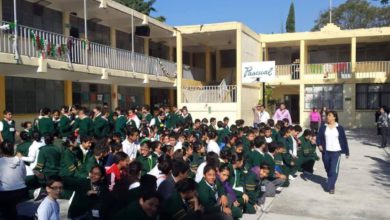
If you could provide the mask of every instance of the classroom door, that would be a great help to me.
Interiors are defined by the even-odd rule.
[[[284,100],[286,107],[290,112],[292,120],[293,123],[298,124],[299,124],[300,118],[299,99],[299,95],[285,95]]]

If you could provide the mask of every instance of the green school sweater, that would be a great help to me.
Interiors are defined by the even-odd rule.
[[[4,118],[2,121],[3,126],[3,130],[1,132],[3,139],[3,141],[9,141],[11,143],[15,143],[15,135],[16,131],[15,126],[15,121],[12,120],[10,125],[9,123],[8,125],[8,120],[7,122]]]
[[[145,175],[146,174],[157,164],[157,156],[154,154],[150,154],[150,156],[146,157],[140,155],[135,159],[138,161],[142,164],[141,175]]]
[[[269,175],[269,179],[271,179],[271,181],[274,177],[275,171],[275,163],[274,158],[269,154],[271,153],[266,153],[264,156],[264,163],[268,165],[270,169]]]
[[[188,205],[186,205],[181,197],[178,192],[174,192],[170,198],[162,204],[162,212],[160,218],[160,220],[196,220],[200,218],[193,210],[188,208]]]
[[[154,217],[148,217],[139,204],[139,202],[138,200],[130,204],[116,214],[114,217],[110,218],[110,220],[122,220],[126,219],[137,220],[155,220],[158,218]]]
[[[34,170],[37,170],[44,174],[47,177],[55,175],[58,175],[60,168],[61,155],[57,148],[53,145],[46,145],[39,149],[40,150],[38,155],[37,164]]]
[[[93,130],[95,138],[99,139],[103,138],[108,137],[110,129],[109,123],[107,119],[104,118],[100,115],[93,120]]]
[[[54,125],[54,124],[51,118],[47,117],[42,117],[38,122],[38,128],[41,135],[43,137],[50,135],[53,135],[55,130]]]
[[[80,137],[85,136],[92,136],[93,134],[93,128],[92,123],[93,123],[91,118],[87,117],[83,118],[84,119],[77,118],[74,125],[74,129],[79,129],[78,133]]]
[[[92,190],[92,184],[90,180],[85,178],[84,179],[74,178],[68,178],[63,179],[64,184],[64,188],[75,191],[75,193],[72,202],[69,207],[68,214],[68,218],[74,218],[82,215],[89,212],[88,217],[92,217],[92,209],[99,210],[103,202],[104,195],[108,190],[107,185],[101,183],[97,184],[94,184],[93,188],[98,188],[98,195],[92,195],[88,196],[87,193],[90,190]]]
[[[265,160],[265,156],[256,150],[252,150],[254,151],[251,151],[248,157],[247,161],[248,165],[249,165],[248,170],[253,167],[255,166],[259,166],[263,164]]]
[[[63,153],[61,159],[60,166],[60,170],[59,175],[63,177],[74,176],[75,173],[81,164],[76,155],[75,152],[67,148]]]
[[[59,122],[58,127],[59,133],[61,138],[62,137],[68,137],[71,133],[72,135],[72,129],[71,120],[68,116],[64,115],[62,115]]]
[[[83,178],[87,178],[92,167],[97,166],[95,165],[100,165],[99,163],[94,156],[89,156],[91,157],[87,157],[85,163],[82,164],[79,169],[75,172],[74,176],[76,177]]]
[[[116,121],[115,120],[114,132],[120,134],[122,138],[125,138],[126,137],[125,130],[126,125],[127,121],[126,117],[122,115],[118,116],[118,117]]]
[[[22,154],[24,156],[28,156],[29,149],[32,143],[31,141],[26,141],[28,142],[24,142],[18,145],[17,144],[16,151],[17,152],[18,152]]]
[[[219,203],[218,205],[217,199],[221,197],[225,193],[223,187],[218,184],[214,184],[214,189],[213,189],[208,185],[204,179],[202,179],[199,183],[197,188],[198,196],[200,204],[204,207],[204,213],[206,214],[210,214],[217,213],[221,212],[221,207]],[[217,196],[218,198],[215,197]]]

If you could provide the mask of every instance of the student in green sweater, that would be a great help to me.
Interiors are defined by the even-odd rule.
[[[4,119],[0,121],[0,143],[4,142],[5,141],[15,144],[15,132],[16,134],[15,122],[16,121],[12,120],[12,114],[10,111],[6,110],[3,111]]]
[[[232,173],[230,165],[226,163],[222,165],[221,165],[218,170],[217,184],[221,186],[223,188],[228,199],[228,207],[231,208],[231,211],[233,219],[238,219],[242,217],[242,210],[241,206],[245,205],[243,204],[245,203],[241,204],[239,201],[240,197],[237,196],[237,195],[228,181],[230,174],[231,173]]]
[[[260,166],[256,166],[252,168],[251,169],[248,173],[245,180],[245,193],[248,195],[249,199],[248,204],[246,207],[246,213],[249,213],[254,214],[259,208],[263,208],[263,203],[264,205],[265,199],[266,187],[264,182],[265,182],[269,174],[269,166],[267,165],[262,165]]]
[[[117,108],[116,107],[116,112],[118,115],[118,117],[115,122],[114,129],[114,133],[119,133],[122,139],[123,140],[124,140],[126,136],[126,132],[125,130],[127,121],[126,112],[127,111]]]
[[[63,144],[64,150],[61,156],[60,168],[59,175],[62,177],[73,177],[74,175],[80,167],[81,163],[77,157],[76,153],[78,152],[74,149],[78,148],[76,137],[72,135],[71,135],[66,138],[67,139]]]
[[[62,106],[61,109],[61,115],[60,120],[58,125],[59,135],[61,137],[62,137],[64,141],[68,136],[72,134],[72,128],[73,122],[70,118],[69,112],[70,108],[71,107],[66,106]]]
[[[160,217],[161,220],[194,220],[201,219],[201,206],[197,197],[196,194],[197,183],[193,179],[189,178],[184,178],[186,179],[181,180],[176,183],[176,190],[169,199],[163,202],[162,213]]]
[[[320,160],[316,153],[316,136],[311,130],[307,129],[306,129],[303,134],[300,138],[301,144],[301,149],[299,152],[299,164],[305,174],[312,174],[313,172],[313,168],[316,160]]]
[[[29,149],[32,143],[32,137],[26,131],[22,131],[21,133],[20,131],[20,137],[22,141],[22,143],[18,144],[16,148],[16,153],[21,155],[22,156],[27,157],[28,155]]]
[[[37,162],[37,164],[34,169],[34,171],[41,173],[46,178],[51,176],[58,175],[60,168],[61,155],[58,149],[53,144],[53,136],[44,136],[45,146],[41,147],[39,151]]]
[[[50,117],[50,113],[51,113],[50,109],[45,107],[45,108],[42,109],[42,116],[38,121],[38,129],[42,137],[53,135],[55,130],[54,129],[54,124],[51,118]]]
[[[160,204],[160,198],[156,191],[148,190],[147,191],[143,191],[140,199],[134,202],[133,202],[119,212],[112,218],[109,219],[112,220],[122,220],[126,219],[137,220],[157,220],[157,215],[159,210]]]
[[[265,157],[264,158],[264,153],[266,146],[266,141],[264,137],[257,136],[254,140],[254,148],[250,153],[248,157],[246,166],[248,171],[249,170],[255,166],[259,166],[264,163]]]
[[[88,174],[92,167],[97,166],[95,165],[103,166],[103,164],[102,159],[107,155],[109,150],[107,145],[106,145],[105,141],[99,141],[95,146],[93,152],[93,156],[89,157],[87,157],[85,163],[81,165],[80,169],[75,173],[75,177],[82,178],[87,178],[88,176]]]
[[[150,123],[153,117],[153,116],[150,112],[150,106],[148,105],[144,105],[141,110],[142,114],[142,124],[144,124],[148,126],[149,126]]]
[[[79,137],[88,136],[93,136],[93,128],[92,123],[93,125],[92,119],[87,116],[87,114],[90,112],[84,107],[78,110],[78,117],[75,121],[74,126],[73,124],[73,129],[75,132]]]
[[[98,165],[94,165],[89,172],[88,178],[81,179],[79,178],[64,178],[63,180],[65,189],[76,191],[69,207],[68,214],[69,219],[100,219],[100,209],[102,205],[104,197],[108,190],[105,180],[105,169]]]
[[[93,111],[94,111],[94,115],[92,127],[93,127],[94,137],[98,140],[108,137],[109,133],[109,123],[107,118],[106,117],[106,113],[108,112],[101,112],[101,108],[99,107],[95,107]]]
[[[198,196],[200,204],[204,207],[204,214],[210,219],[217,217],[221,217],[229,219],[232,219],[232,211],[229,207],[228,198],[225,194],[223,187],[217,183],[216,177],[217,175],[217,171],[215,167],[211,165],[205,165],[203,172],[204,176],[198,185],[197,192],[198,190]]]
[[[142,164],[142,168],[141,175],[144,175],[148,173],[157,163],[157,156],[151,152],[151,142],[147,139],[145,139],[141,141],[140,146],[140,153],[138,157],[135,159],[138,161]]]

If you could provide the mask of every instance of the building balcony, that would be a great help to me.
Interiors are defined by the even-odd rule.
[[[300,70],[300,64],[282,65],[276,65],[276,77],[274,81],[270,82],[271,84],[276,83],[291,83],[289,84],[299,83],[299,80],[308,80],[321,81],[338,80],[342,79],[346,80],[361,79],[386,79],[389,74],[390,76],[390,61],[367,61],[363,62],[356,62],[354,68],[352,62],[327,63],[309,64],[305,64],[304,69],[305,70],[304,75]]]
[[[115,48],[81,39],[71,37],[21,25],[16,26],[18,35],[16,45],[12,25],[10,29],[5,31],[0,31],[0,52],[4,53],[15,54],[15,47],[19,56],[24,56],[37,58],[42,57],[45,59],[66,62],[70,65],[76,64],[98,67],[102,68],[132,72],[157,76],[163,76],[171,78],[176,77],[177,68],[177,64],[163,59],[149,56],[121,49]],[[6,22],[2,22],[2,25],[11,24]]]
[[[236,101],[237,89],[237,85],[222,85],[218,86],[184,86],[182,89],[182,103],[235,103]]]

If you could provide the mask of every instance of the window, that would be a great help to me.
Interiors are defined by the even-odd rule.
[[[356,109],[376,109],[381,106],[389,106],[390,104],[390,84],[357,84],[356,87]]]
[[[38,79],[15,77],[6,77],[6,107],[14,113],[18,114],[37,113],[41,107],[47,107],[52,110],[57,109],[64,104],[64,88],[63,81],[50,80]],[[52,94],[49,96],[46,94]]]
[[[306,85],[305,88],[305,99],[304,97],[305,105],[305,109],[310,109],[314,107],[319,108],[326,107],[329,109],[335,109],[339,110],[343,109],[343,85]]]
[[[222,50],[220,51],[221,55],[221,67],[224,68],[232,68],[236,67],[236,50]]]
[[[73,82],[72,87],[73,85],[73,103],[76,104],[86,107],[90,109],[94,108],[96,106],[102,106],[104,102],[109,104],[107,105],[111,105],[111,89],[110,85],[85,83]]]

